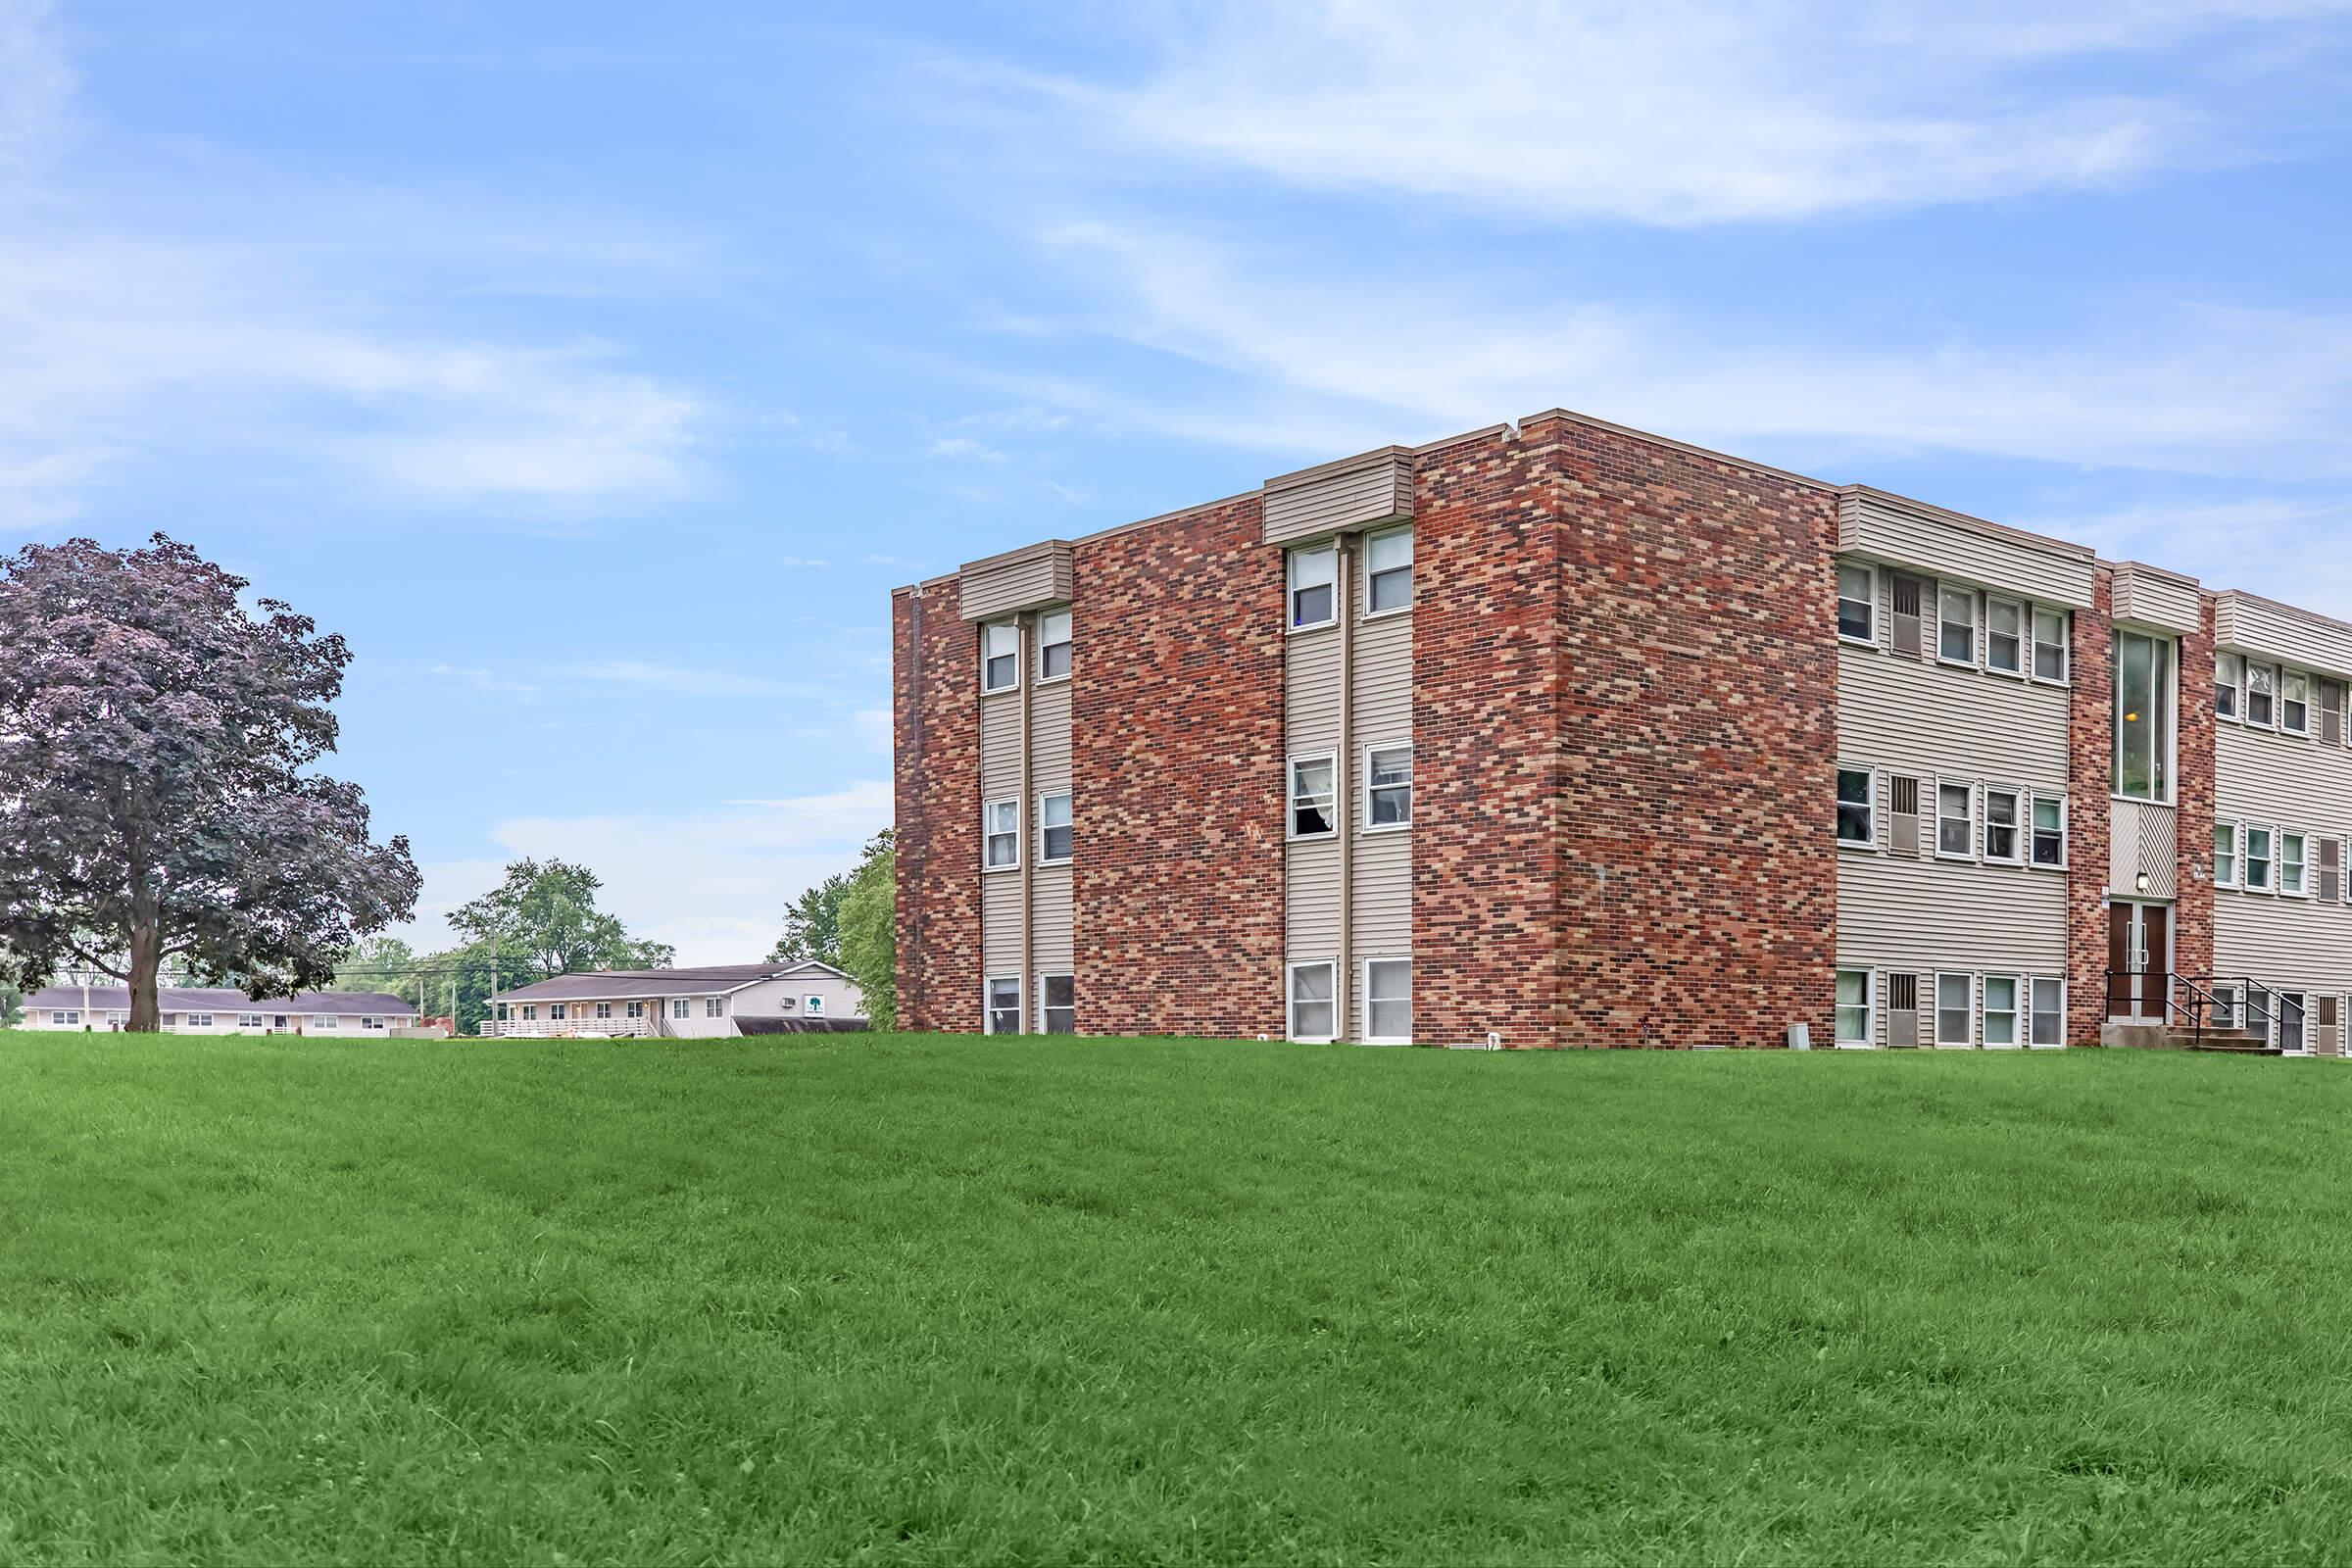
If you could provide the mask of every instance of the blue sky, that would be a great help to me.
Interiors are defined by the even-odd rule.
[[[366,786],[383,830],[407,832],[427,874],[422,934],[525,852],[588,860],[630,925],[707,962],[763,953],[785,900],[888,819],[887,588],[983,554],[1231,493],[1308,462],[1567,406],[1833,479],[1865,481],[2352,616],[2352,8],[2331,3],[1862,6],[957,5],[0,4],[0,545],[84,533],[121,544],[166,528],[351,638],[339,771]]]

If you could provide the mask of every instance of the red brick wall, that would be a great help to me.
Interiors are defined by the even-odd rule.
[[[2216,812],[2217,719],[2213,710],[2215,674],[2215,597],[2201,594],[2201,631],[2180,640],[2176,797],[2178,802],[2177,897],[2174,972],[2206,977],[2214,971],[2215,890],[2211,878],[2212,826]]]
[[[1558,426],[1560,646],[1560,956],[1564,1044],[1781,1046],[1787,1023],[1805,1022],[1818,1042],[1833,1036],[1836,860],[1830,833],[1837,739],[1835,496],[1819,487],[1622,434],[1565,421]]]
[[[1413,645],[1415,787],[1412,856],[1415,1028],[1422,1040],[1446,1044],[1477,1043],[1492,1029],[1510,1047],[1557,1045],[1564,1000],[1558,892],[1560,749],[1557,745],[1559,667],[1558,487],[1553,442],[1534,431],[1521,440],[1495,434],[1424,456],[1415,479],[1416,602]]]
[[[978,787],[978,645],[976,629],[959,618],[957,587],[953,580],[893,595],[895,795],[897,834],[897,997],[901,1029],[978,1033],[982,1018]]]
[[[2112,571],[2101,565],[2094,569],[2093,610],[2074,615],[2071,680],[2068,877],[2069,951],[2068,1042],[2080,1046],[2098,1046],[2106,1014],[2109,929],[2105,896],[2110,873],[2113,735]]]
[[[1074,559],[1075,936],[1078,956],[1077,1027],[1088,1034],[1283,1035],[1285,1031],[1283,552],[1261,543],[1258,501],[1249,498],[1078,544]]]

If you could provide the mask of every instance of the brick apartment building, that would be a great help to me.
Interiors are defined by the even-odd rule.
[[[2338,1054],[2352,970],[2352,752],[2347,749],[2352,625],[1862,486],[1828,484],[1559,410],[1415,448],[1388,448],[1271,479],[1255,491],[1096,533],[997,555],[893,594],[901,1016],[906,1028],[1544,1046],[1779,1046],[1799,1022],[1822,1045],[2020,1047],[2088,1044],[2217,1012],[2289,1048]]]

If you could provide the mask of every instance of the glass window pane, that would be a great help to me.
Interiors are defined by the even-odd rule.
[[[2117,636],[2116,738],[2115,788],[2119,794],[2135,799],[2156,798],[2155,740],[2159,720],[2156,661],[2157,649],[2154,639],[2127,632]]]
[[[1939,653],[1943,659],[1966,662],[1975,661],[1975,594],[1972,590],[1944,588],[1939,593],[1940,616]]]
[[[1871,790],[1872,776],[1868,770],[1838,769],[1837,838],[1842,842],[1867,844],[1873,841]]]
[[[1370,569],[1376,573],[1399,567],[1409,567],[1414,562],[1412,530],[1406,529],[1373,536],[1368,543],[1368,559]]]

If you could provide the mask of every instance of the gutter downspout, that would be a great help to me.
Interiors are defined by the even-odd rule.
[[[1043,1019],[1032,993],[1036,986],[1034,970],[1034,869],[1042,845],[1042,813],[1037,808],[1034,788],[1032,741],[1033,704],[1036,671],[1032,660],[1035,615],[1026,612],[1017,618],[1017,652],[1021,662],[1019,745],[1021,804],[1019,813],[1024,839],[1019,859],[1020,892],[1021,1033],[1029,1032],[1032,1018]]]
[[[1352,972],[1353,870],[1352,847],[1357,827],[1357,805],[1353,786],[1354,731],[1352,706],[1356,615],[1352,587],[1355,560],[1355,539],[1345,533],[1336,540],[1336,588],[1340,617],[1339,747],[1335,777],[1336,808],[1340,824],[1339,874],[1341,904],[1335,983],[1336,1039],[1344,1042],[1352,1039],[1350,1010],[1354,990]]]

